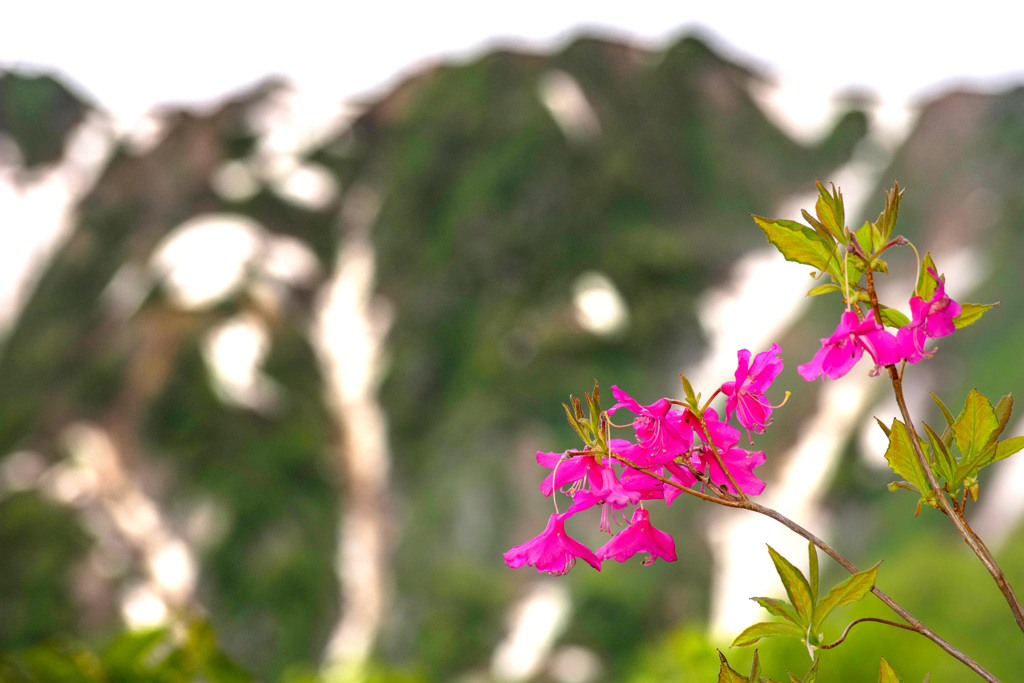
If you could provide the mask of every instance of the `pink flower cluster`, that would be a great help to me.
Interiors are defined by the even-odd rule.
[[[748,350],[738,352],[739,363],[734,379],[719,389],[727,396],[726,421],[721,421],[716,411],[707,407],[699,415],[689,408],[674,409],[675,403],[665,398],[645,407],[615,385],[611,388],[617,403],[605,412],[609,417],[623,408],[633,413],[634,441],[612,438],[607,441],[607,450],[622,460],[587,449],[562,453],[537,452],[538,463],[552,470],[539,487],[546,497],[563,490],[573,501],[565,512],[552,514],[544,531],[533,539],[506,552],[504,558],[509,567],[534,566],[539,571],[559,575],[568,572],[580,558],[599,570],[601,561],[613,558],[621,563],[638,553],[647,553],[643,565],[659,559],[676,561],[675,543],[671,535],[654,527],[642,501],[661,499],[669,506],[686,488],[711,486],[732,494],[759,495],[766,485],[752,471],[766,460],[764,453],[739,449],[740,429],[726,422],[734,416],[749,432],[761,433],[771,421],[772,406],[763,395],[783,367],[777,344],[768,350],[752,358]],[[613,522],[620,527],[626,522],[628,507],[636,506],[626,527],[594,551],[567,535],[564,523],[573,516],[596,505],[602,508],[600,529],[611,534]]]
[[[910,303],[913,319],[895,335],[885,330],[870,313],[862,321],[856,311],[850,310],[843,313],[839,324],[832,336],[821,340],[822,346],[809,363],[798,366],[798,371],[805,380],[812,381],[822,375],[831,379],[841,378],[859,361],[866,350],[877,368],[905,361],[915,363],[931,355],[923,349],[927,339],[948,336],[955,331],[954,318],[960,315],[962,307],[945,293],[944,281],[930,268],[928,273],[935,279],[937,287],[928,302],[917,296],[911,298]]]

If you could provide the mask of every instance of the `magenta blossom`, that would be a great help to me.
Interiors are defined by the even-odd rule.
[[[766,458],[763,452],[750,452],[733,446],[725,450],[719,450],[719,455],[725,468],[731,473],[741,491],[746,495],[755,496],[760,495],[765,487],[765,482],[759,479],[751,470],[765,462]],[[704,448],[700,454],[701,468],[707,468],[711,482],[716,486],[723,487],[730,493],[737,493],[726,472],[719,464],[710,448]]]
[[[685,420],[707,445],[713,445],[718,448],[720,452],[728,449],[737,444],[740,438],[740,433],[737,428],[725,422],[719,420],[717,413],[714,409],[708,409],[703,412],[704,424],[708,430],[706,435],[703,430],[699,418],[688,409],[685,414]],[[710,443],[707,441],[710,434]]]
[[[567,484],[574,483],[587,477],[592,485],[600,484],[602,476],[601,469],[593,455],[580,455],[572,456],[568,454],[538,451],[536,457],[538,464],[552,469],[552,473],[545,478],[540,485],[541,492],[546,496],[550,496],[554,489],[558,489]]]
[[[582,559],[599,571],[600,567],[600,559],[586,546],[568,536],[564,528],[564,521],[568,513],[561,514],[551,514],[546,528],[540,535],[521,545],[513,547],[502,556],[509,567],[518,568],[524,565],[535,566],[539,572],[547,572],[555,576],[566,574],[574,565],[577,558]]]
[[[666,463],[665,470],[671,475],[670,480],[686,488],[690,488],[697,483],[696,477],[690,469],[685,466],[674,463]],[[671,485],[664,485],[664,498],[667,505],[671,505],[675,498],[682,494],[683,491],[677,486]],[[691,464],[697,459],[691,456]],[[694,465],[699,468],[700,465]]]
[[[898,331],[898,339],[902,355],[909,363],[915,363],[930,355],[925,353],[924,346],[926,339],[943,337],[952,334],[955,330],[954,318],[960,315],[962,311],[960,304],[950,298],[945,292],[944,281],[937,276],[933,270],[929,269],[929,273],[936,279],[937,287],[932,297],[928,302],[914,295],[910,301],[912,321]]]
[[[749,350],[740,350],[737,355],[739,363],[735,375],[735,381],[727,382],[722,385],[721,391],[728,396],[726,404],[727,420],[735,412],[738,420],[749,432],[763,433],[764,427],[771,422],[772,407],[764,394],[783,367],[783,361],[778,356],[780,349],[777,344],[773,344],[768,351],[757,354],[751,364],[751,354]]]
[[[609,416],[620,408],[626,408],[637,415],[633,422],[639,446],[644,450],[648,459],[655,463],[667,461],[689,450],[692,445],[692,433],[684,422],[682,411],[671,411],[672,403],[667,399],[663,398],[648,406],[641,406],[638,402],[616,386],[611,387],[614,396],[619,402],[610,408],[607,412]]]
[[[902,358],[899,344],[895,336],[883,329],[872,316],[866,317],[863,321],[859,321],[856,311],[847,311],[842,314],[840,322],[832,336],[821,340],[822,346],[809,363],[798,366],[799,373],[806,381],[812,381],[822,374],[831,379],[836,379],[845,375],[857,362],[866,350],[878,366],[890,365],[899,362]]]
[[[619,533],[596,551],[597,557],[601,559],[613,558],[621,563],[638,552],[650,553],[642,564],[649,565],[655,561],[655,556],[660,557],[666,561],[673,561],[677,560],[674,540],[670,534],[656,529],[651,525],[648,511],[638,507],[634,512],[628,527]]]

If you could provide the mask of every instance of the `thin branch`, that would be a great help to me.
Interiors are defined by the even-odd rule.
[[[820,646],[820,649],[831,649],[839,645],[844,641],[854,625],[864,622],[873,622],[880,623],[906,630],[916,632],[913,627],[884,619],[871,617],[867,617],[857,619],[850,623],[839,638],[834,642]]]

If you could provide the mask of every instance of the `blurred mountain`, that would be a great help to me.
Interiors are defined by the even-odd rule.
[[[642,403],[672,391],[682,358],[697,355],[705,344],[696,312],[699,295],[724,280],[736,259],[765,242],[747,214],[767,214],[848,162],[869,133],[867,113],[851,109],[813,146],[794,141],[763,113],[750,91],[763,77],[725,59],[699,39],[687,37],[658,53],[585,37],[550,55],[503,51],[419,73],[364,108],[352,122],[312,136],[282,113],[290,88],[271,81],[205,112],[168,108],[158,113],[160,133],[146,146],[118,137],[93,187],[75,204],[73,229],[56,249],[0,349],[0,561],[0,650],[16,649],[64,632],[101,642],[118,629],[140,589],[155,591],[165,607],[206,611],[229,652],[264,679],[318,665],[344,606],[336,573],[339,519],[360,495],[350,476],[361,455],[346,448],[353,425],[337,413],[315,334],[344,249],[366,228],[375,261],[375,296],[392,318],[378,400],[389,425],[388,499],[379,501],[387,537],[388,604],[374,656],[439,681],[486,668],[505,630],[508,602],[533,584],[533,574],[507,570],[499,553],[539,532],[547,514],[533,453],[573,446],[559,403],[592,388],[594,377],[635,389]],[[990,258],[1000,275],[982,284],[975,299],[1010,297],[1023,196],[1016,181],[1024,156],[1024,97],[956,93],[930,103],[882,179],[908,186],[900,230],[917,241]],[[672,530],[685,552],[676,566],[620,567],[571,574],[573,643],[599,652],[610,680],[619,680],[642,647],[674,624],[706,620],[710,566],[700,526],[680,523]],[[0,134],[16,145],[27,168],[59,163],[69,133],[93,107],[53,80],[0,72]],[[238,281],[212,302],[183,305],[159,256],[185,227],[226,217],[247,227],[253,246],[244,258],[227,248],[194,254],[200,270],[216,271],[241,258]],[[236,322],[262,329],[268,344],[255,369],[273,390],[268,401],[232,399],[219,382],[212,341]],[[954,372],[983,376],[1006,358],[1000,387],[1024,369],[1010,360],[1016,314],[1010,301],[994,314],[989,353],[976,359],[957,337],[942,346]],[[283,277],[271,257],[287,243],[316,263],[306,278]],[[168,548],[195,564],[196,579],[162,569]],[[811,348],[797,336],[822,337],[814,312],[791,333],[794,351]],[[592,320],[584,303],[596,293],[619,317]],[[136,533],[131,511],[146,511],[150,532]],[[682,501],[680,519],[695,512]]]

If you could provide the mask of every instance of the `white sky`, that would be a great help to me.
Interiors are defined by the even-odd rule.
[[[497,43],[552,47],[588,28],[657,45],[693,28],[703,28],[730,57],[741,57],[804,89],[820,81],[830,90],[863,85],[889,98],[934,92],[936,84],[983,78],[993,85],[1024,79],[1024,51],[1019,46],[1024,5],[986,0],[943,7],[938,3],[861,0],[854,2],[686,2],[526,0],[502,4],[440,0],[433,2],[323,2],[300,0],[269,4],[182,0],[172,3],[145,3],[116,0],[13,2],[0,9],[0,65],[42,66],[60,71],[120,119],[132,119],[160,102],[208,102],[271,74],[282,74],[329,97],[346,98],[373,92],[416,66],[444,57],[462,59]]]

